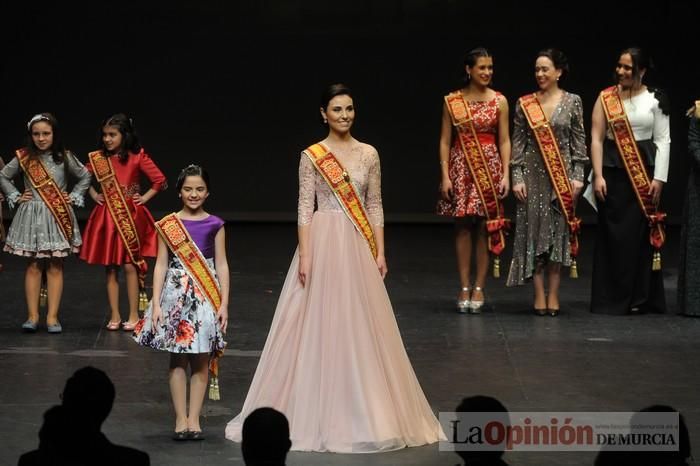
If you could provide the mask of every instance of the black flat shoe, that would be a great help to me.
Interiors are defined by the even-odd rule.
[[[202,431],[191,431],[187,432],[187,439],[190,440],[197,441],[204,440],[205,438]]]
[[[175,441],[183,441],[188,440],[190,432],[187,430],[182,430],[184,431],[179,431],[174,432],[171,438]]]
[[[546,308],[544,309],[533,308],[535,314],[539,316],[544,316],[546,315],[548,311]]]

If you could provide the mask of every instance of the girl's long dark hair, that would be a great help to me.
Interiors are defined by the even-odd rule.
[[[40,153],[32,138],[32,130],[35,124],[41,122],[45,122],[51,126],[53,134],[53,141],[50,149],[54,163],[59,164],[63,163],[67,151],[64,145],[59,124],[55,117],[51,113],[45,112],[36,115],[32,117],[27,125],[27,135],[25,147],[28,151],[31,158],[37,157]]]
[[[98,145],[101,150],[108,152],[103,141],[103,130],[105,126],[111,126],[116,128],[122,136],[122,144],[118,151],[118,158],[121,163],[126,163],[129,153],[138,153],[142,148],[132,120],[122,113],[118,113],[104,120],[101,125],[98,131]]]

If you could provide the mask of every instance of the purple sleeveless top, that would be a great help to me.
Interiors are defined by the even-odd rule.
[[[182,222],[197,246],[203,254],[205,258],[213,258],[215,250],[215,237],[219,230],[225,223],[220,217],[210,215],[203,220],[191,220],[181,219]]]

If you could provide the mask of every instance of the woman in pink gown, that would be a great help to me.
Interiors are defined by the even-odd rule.
[[[321,115],[329,130],[328,137],[315,147],[331,152],[342,166],[345,180],[349,180],[364,207],[376,248],[374,257],[367,239],[353,223],[306,151],[301,156],[299,171],[298,246],[281,292],[270,331],[242,410],[226,427],[226,438],[240,442],[243,420],[257,407],[271,407],[283,412],[289,420],[292,450],[352,453],[378,452],[433,443],[446,437],[425,397],[406,354],[383,279],[387,272],[384,249],[379,156],[374,148],[353,138],[350,133],[355,114],[350,89],[338,83],[328,88],[322,99]],[[314,213],[314,199],[318,208]]]

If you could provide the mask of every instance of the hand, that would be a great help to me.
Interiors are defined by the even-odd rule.
[[[500,200],[501,199],[503,199],[508,195],[510,187],[510,182],[508,177],[504,176],[501,180],[498,186],[498,191]]]
[[[605,197],[607,194],[607,188],[605,179],[601,176],[594,176],[594,191],[597,198],[602,201],[605,201]]]
[[[62,195],[64,199],[68,205],[72,205],[73,202],[72,199],[68,193],[64,192],[62,192]]]
[[[527,189],[525,183],[519,183],[515,185],[514,185],[512,189],[512,191],[517,200],[521,202],[525,202],[527,198]]]
[[[219,309],[216,315],[217,320],[219,321],[222,332],[223,333],[225,334],[227,329],[228,319],[228,313],[227,306],[223,305],[219,308]]]
[[[659,205],[661,195],[664,184],[662,181],[654,179],[651,183],[651,185],[649,190],[649,194],[652,198],[652,202],[655,207]]]
[[[376,258],[376,263],[380,274],[382,278],[383,280],[388,273],[388,269],[385,258],[383,255],[378,255]]]
[[[311,258],[304,256],[300,256],[299,263],[299,267],[298,274],[299,280],[304,287],[307,279],[310,275],[311,267]]]
[[[584,184],[582,181],[575,180],[571,180],[571,184],[573,197],[574,200],[577,199],[581,192],[583,188]]]
[[[101,193],[97,193],[93,198],[94,202],[98,204],[99,205],[104,205],[104,195]]]
[[[451,181],[447,178],[443,178],[440,188],[442,199],[446,201],[451,201],[453,196],[453,187]]]
[[[157,306],[155,303],[155,299],[151,302],[153,303],[152,308],[152,324],[154,331],[162,325],[163,319],[163,315],[162,310],[159,304]]]
[[[18,203],[21,203],[31,201],[33,198],[32,192],[28,189],[26,189],[18,199]]]
[[[132,196],[132,200],[133,199],[135,205],[145,205],[146,201],[139,193],[137,193]]]

